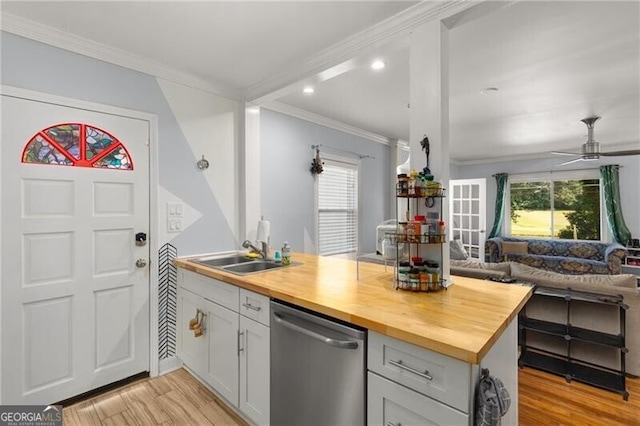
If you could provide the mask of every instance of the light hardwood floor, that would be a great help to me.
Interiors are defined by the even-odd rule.
[[[103,425],[107,426],[132,425],[231,425],[246,426],[245,422],[230,411],[207,389],[184,369],[180,369],[158,378],[140,380],[120,388],[64,408],[63,413],[63,424],[71,426],[84,426]]]
[[[223,407],[216,397],[186,371],[181,369],[161,377],[137,381],[124,387],[64,408],[63,413],[64,424],[73,426],[114,425],[205,425],[246,426],[244,421]],[[629,400],[625,402],[620,395],[576,382],[566,383],[563,378],[528,368],[519,370],[519,425],[524,426],[557,425],[595,426],[640,425],[640,379],[629,379],[627,388],[630,394]]]

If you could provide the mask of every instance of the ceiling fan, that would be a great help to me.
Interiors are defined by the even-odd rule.
[[[594,136],[594,123],[602,117],[598,116],[594,116],[579,120],[585,123],[588,129],[588,134],[587,141],[582,145],[582,149],[580,153],[557,151],[552,151],[551,154],[562,155],[580,156],[578,158],[559,164],[558,166],[566,165],[580,161],[590,161],[599,159],[602,156],[619,156],[640,155],[640,150],[630,150],[607,152],[600,152],[600,144],[595,141]]]

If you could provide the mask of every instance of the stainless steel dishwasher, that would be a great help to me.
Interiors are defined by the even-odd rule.
[[[316,425],[320,426],[337,425],[364,425],[366,418],[366,365],[365,361],[366,331],[355,328],[275,301],[271,301],[271,425],[278,426]]]

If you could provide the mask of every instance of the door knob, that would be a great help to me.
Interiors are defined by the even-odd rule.
[[[144,268],[147,264],[147,260],[142,258],[140,258],[136,260],[136,266],[139,268]]]

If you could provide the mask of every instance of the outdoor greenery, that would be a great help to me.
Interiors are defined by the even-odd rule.
[[[590,180],[550,181],[512,183],[510,192],[511,200],[511,213],[512,235],[517,235],[512,231],[521,232],[528,230],[528,236],[539,236],[572,239],[600,240],[600,200],[599,179]],[[566,220],[558,220],[560,211]],[[552,234],[551,229],[552,216],[554,224]],[[533,226],[535,222],[539,223]]]

